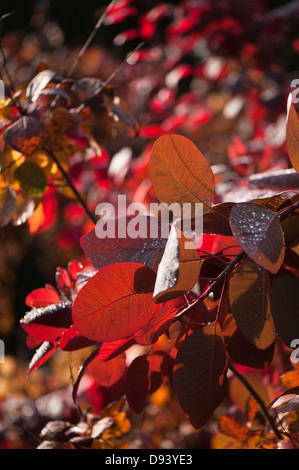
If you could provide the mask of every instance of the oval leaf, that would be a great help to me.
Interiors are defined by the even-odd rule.
[[[190,248],[189,244],[192,243],[180,230],[172,225],[163,256],[158,268],[157,277],[155,285],[154,296],[156,302],[163,302],[180,296],[192,289],[198,280],[201,266],[203,262],[199,257],[195,248]]]
[[[143,264],[156,271],[161,260],[169,232],[169,226],[160,222],[157,218],[149,216],[138,216],[138,220],[145,230],[146,237],[139,236],[136,238],[124,237],[118,237],[119,230],[123,230],[125,234],[128,232],[128,224],[135,218],[130,216],[112,220],[115,225],[115,237],[98,238],[96,228],[81,238],[80,243],[83,250],[88,259],[92,262],[96,269],[100,269],[113,263],[126,262],[133,262]]]
[[[289,97],[288,108],[287,129],[286,136],[287,146],[289,157],[293,167],[298,174],[299,172],[299,120],[294,106],[292,102]]]
[[[184,411],[189,417],[191,424],[197,429],[205,425],[214,411],[224,398],[227,390],[227,379],[225,374],[227,365],[227,360],[220,328],[215,329],[212,324],[196,331],[185,339],[180,347],[175,361],[176,367],[174,374],[174,387],[181,405]]]
[[[41,146],[44,136],[44,128],[41,122],[37,119],[30,116],[24,116],[19,119],[13,124],[5,131],[5,139],[8,144],[14,149],[18,151],[27,156],[29,156],[35,152]]]
[[[153,147],[150,163],[150,177],[154,191],[158,200],[167,204],[179,203],[182,208],[184,203],[188,203],[192,204],[192,215],[196,214],[193,205],[197,203],[203,204],[203,213],[210,211],[214,196],[214,175],[209,165],[201,153],[193,143],[185,137],[177,135],[172,134],[159,137]]]
[[[43,170],[35,163],[31,161],[26,161],[22,164],[15,170],[14,175],[15,179],[17,180],[24,191],[28,194],[35,197],[39,197],[43,195],[47,189],[48,185],[47,181],[47,177]]]
[[[269,296],[271,284],[270,276],[266,270],[254,264],[240,264],[233,272],[230,278],[229,285],[229,291],[231,307],[237,326],[243,335],[257,347],[260,349],[266,349],[274,342],[276,331],[271,313]]]
[[[278,272],[284,259],[285,248],[284,238],[277,214],[269,209],[253,203],[238,203],[231,209],[230,218],[230,223],[233,234],[239,244],[244,250],[249,257],[259,265],[267,269],[274,274]]]
[[[96,381],[96,382],[102,386],[109,387],[115,384],[122,378],[126,371],[126,360],[124,354],[120,354],[120,355],[108,361],[104,362],[100,360],[98,356],[93,359],[87,367],[88,372]]]
[[[156,274],[149,268],[137,263],[119,263],[103,268],[89,280],[79,292],[73,306],[73,322],[78,331],[88,338],[100,342],[117,340],[129,337],[149,322],[154,314],[156,306],[153,301],[153,292]]]

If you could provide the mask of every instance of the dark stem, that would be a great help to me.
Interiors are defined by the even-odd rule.
[[[229,364],[228,368],[229,368],[234,375],[239,379],[246,388],[250,394],[256,401],[269,425],[278,439],[280,440],[284,438],[283,437],[276,425],[274,420],[268,411],[268,409],[259,395],[243,376],[238,372],[232,364]]]
[[[97,220],[95,216],[89,209],[86,202],[80,193],[76,188],[70,178],[68,174],[64,169],[60,162],[59,161],[52,152],[51,157],[61,172],[67,183],[73,192],[78,201],[81,205],[92,222],[95,224],[97,223]]]

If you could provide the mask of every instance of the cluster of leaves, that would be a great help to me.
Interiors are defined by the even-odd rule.
[[[35,77],[30,82],[24,92],[13,93],[10,87],[6,86],[6,95],[1,107],[1,132],[0,136],[1,156],[1,190],[0,195],[1,205],[0,226],[4,227],[11,222],[16,225],[22,224],[28,220],[32,230],[48,228],[54,216],[51,202],[57,192],[73,199],[76,195],[68,182],[84,194],[92,181],[101,187],[103,170],[107,157],[105,151],[96,141],[90,131],[97,121],[125,122],[136,134],[138,126],[134,119],[118,106],[119,100],[111,87],[99,79],[86,77],[77,80],[62,76],[40,64]]]
[[[131,427],[130,422],[127,418],[125,413],[120,409],[124,402],[119,402],[109,408],[109,414],[107,409],[101,418],[95,415],[89,414],[81,421],[75,424],[65,421],[51,421],[48,425],[43,428],[40,434],[42,442],[37,449],[128,449],[128,444],[124,439],[129,432]]]
[[[231,166],[242,175],[264,170],[279,164],[279,160],[284,153],[283,136],[279,131],[283,117],[286,95],[289,91],[290,83],[286,81],[285,73],[295,60],[298,51],[297,32],[298,13],[295,5],[271,11],[259,2],[221,2],[201,2],[157,3],[148,11],[141,13],[139,3],[129,0],[121,2],[108,12],[106,21],[110,26],[122,22],[125,29],[130,17],[129,29],[121,32],[115,39],[115,44],[125,45],[134,44],[136,40],[145,40],[145,47],[136,53],[140,70],[134,71],[129,90],[131,103],[136,104],[136,112],[140,117],[140,136],[150,138],[173,132],[179,132],[190,137],[192,141],[200,139],[202,150],[206,157],[212,156],[213,160],[227,152]],[[143,90],[143,102],[138,96]],[[132,95],[137,93],[138,99]]]
[[[75,261],[65,270],[59,269],[57,273],[58,292],[50,285],[32,292],[25,302],[32,308],[21,322],[22,327],[41,344],[30,366],[31,370],[43,363],[58,348],[69,351],[85,348],[92,348],[77,376],[73,389],[73,397],[75,401],[82,375],[87,371],[104,387],[116,387],[119,396],[124,395],[134,413],[141,413],[148,397],[168,380],[177,395],[180,405],[196,429],[203,427],[226,395],[229,360],[254,368],[265,368],[271,363],[277,334],[287,348],[291,347],[299,329],[298,306],[298,195],[277,194],[269,198],[257,199],[244,203],[227,203],[213,204],[215,193],[213,172],[201,153],[186,137],[172,134],[158,138],[152,151],[149,170],[153,189],[159,202],[203,204],[203,242],[186,250],[187,236],[172,224],[168,239],[162,238],[161,223],[157,218],[156,223],[160,228],[156,238],[118,239],[99,239],[94,229],[81,239],[81,247],[96,270],[86,274]],[[287,132],[287,141],[291,160],[296,170],[298,161],[299,121],[294,107],[290,102]],[[141,347],[129,364],[125,354],[134,344]],[[138,223],[148,224],[153,223],[151,216],[142,216]],[[165,334],[169,337],[167,342],[161,341]],[[116,219],[115,224],[124,222]]]
[[[294,339],[299,338],[298,297],[299,214],[298,179],[299,122],[294,106],[288,103],[287,143],[285,139],[285,99],[290,90],[279,59],[285,48],[292,44],[292,54],[298,54],[296,12],[291,5],[270,13],[257,2],[200,2],[160,3],[138,17],[140,9],[132,0],[120,0],[108,10],[105,22],[111,26],[136,17],[136,28],[125,31],[115,38],[115,45],[134,45],[134,41],[146,40],[146,46],[134,54],[136,65],[124,73],[125,92],[140,121],[140,126],[119,104],[119,99],[107,83],[98,78],[73,79],[40,64],[33,79],[21,94],[7,85],[5,101],[1,106],[0,152],[0,225],[28,223],[31,231],[47,229],[55,216],[53,201],[59,194],[79,202],[93,221],[92,210],[102,200],[115,200],[116,192],[125,191],[133,201],[147,203],[158,200],[167,204],[201,203],[204,208],[202,240],[187,250],[184,244],[191,240],[176,226],[172,225],[168,239],[163,238],[161,221],[149,216],[138,216],[140,227],[157,227],[156,238],[98,239],[95,229],[80,230],[82,250],[93,267],[84,268],[77,260],[56,271],[56,288],[48,284],[28,295],[26,305],[31,309],[20,322],[27,334],[28,348],[37,348],[29,367],[29,374],[47,362],[56,351],[78,352],[84,360],[73,382],[73,399],[77,404],[80,386],[87,373],[98,384],[103,406],[125,396],[132,411],[140,415],[152,395],[168,383],[194,428],[203,428],[227,394],[231,363],[260,370],[270,366],[279,340],[288,355]],[[226,414],[218,419],[219,433],[213,440],[213,447],[273,447],[280,445],[278,428],[274,434],[256,424],[257,409],[251,403],[244,421]],[[122,433],[108,437],[103,422],[92,419],[75,428],[71,423],[53,423],[52,435],[61,436],[43,445],[52,447],[116,448],[125,444],[116,440]],[[142,149],[141,157],[132,162],[125,151],[110,162],[103,146],[95,137],[111,118],[130,127]],[[282,411],[289,413],[283,423],[295,447],[298,440],[295,400]],[[208,162],[214,158],[229,163],[221,175]],[[298,383],[282,381],[282,387],[290,388],[289,393],[298,394]],[[190,140],[172,132],[178,132],[199,142],[205,158]],[[76,217],[81,210],[75,206],[70,209]],[[137,222],[128,216],[125,221],[127,225]],[[125,222],[115,218],[115,227]],[[283,27],[277,40],[277,26]],[[256,175],[267,170],[273,170],[268,174]],[[253,14],[256,21],[246,21]]]

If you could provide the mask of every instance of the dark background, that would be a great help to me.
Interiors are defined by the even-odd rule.
[[[0,6],[0,16],[13,11],[16,11],[10,18],[6,19],[4,31],[21,30],[28,32],[35,30],[32,24],[32,14],[37,5],[44,6],[48,8],[49,19],[56,20],[64,32],[65,38],[65,42],[70,45],[79,45],[90,33],[101,13],[110,2],[107,0],[86,0],[82,1],[64,0],[10,0],[8,1],[2,0]],[[98,36],[93,40],[104,45],[111,45],[111,40],[115,35],[116,30],[120,27],[122,30],[124,26],[122,22],[119,27],[117,24],[113,27],[105,28],[105,33]],[[149,10],[157,4],[162,3],[156,0],[141,0],[133,2],[140,12]],[[276,0],[259,0],[256,2],[263,5],[269,10],[288,4],[290,1]],[[169,0],[164,2],[175,4],[179,2]],[[127,26],[130,20],[126,20]]]

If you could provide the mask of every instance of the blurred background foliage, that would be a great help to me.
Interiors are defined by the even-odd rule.
[[[177,131],[191,138],[198,146],[214,169],[222,194],[228,193],[237,177],[244,177],[270,169],[284,169],[289,167],[283,133],[279,131],[284,121],[286,100],[291,80],[298,75],[299,37],[299,10],[285,18],[279,14],[263,32],[261,16],[296,2],[273,0],[221,2],[210,0],[217,14],[226,3],[229,11],[244,29],[238,34],[226,35],[223,48],[210,42],[208,55],[203,51],[177,45],[172,49],[175,34],[169,39],[165,32],[173,18],[161,20],[154,36],[146,42],[145,49],[153,52],[153,60],[148,59],[124,68],[114,79],[113,87],[127,109],[141,124],[141,132],[139,138],[132,138],[128,132],[105,123],[96,127],[96,138],[111,157],[127,146],[131,149],[133,161],[141,162],[125,189],[143,194],[141,185],[151,144],[163,130]],[[55,285],[55,273],[58,266],[65,267],[70,260],[83,258],[78,240],[87,229],[85,218],[62,199],[62,206],[53,208],[57,213],[49,230],[42,233],[30,233],[27,225],[3,227],[0,231],[0,336],[5,342],[7,360],[1,370],[0,384],[1,416],[0,435],[2,448],[36,447],[38,432],[49,418],[78,419],[76,411],[69,402],[69,389],[64,389],[70,379],[68,361],[60,356],[51,363],[51,367],[34,373],[28,382],[25,371],[32,354],[26,345],[26,335],[18,325],[26,310],[25,298],[31,291],[48,283]],[[86,0],[82,2],[50,0],[11,0],[0,2],[0,16],[13,12],[3,23],[0,40],[6,59],[10,75],[16,88],[24,88],[32,78],[39,63],[43,62],[58,72],[68,69],[108,3],[102,0]],[[139,18],[162,2],[148,0],[135,0],[137,14],[128,16],[122,21],[102,26],[75,72],[75,77],[92,76],[104,79],[108,78],[140,40],[114,40],[123,32],[140,28]],[[175,400],[166,408],[165,403],[171,399],[169,390],[164,389],[153,400],[147,411],[143,426],[143,445],[155,447],[180,446],[209,447],[212,433],[215,428],[195,434],[183,417],[174,415]],[[173,68],[182,63],[185,68],[181,78],[172,77],[177,85],[172,87],[170,78],[171,64],[167,70],[165,57],[171,62],[172,58],[170,51],[179,48],[178,61],[173,62]],[[32,399],[58,390],[60,394],[53,397],[52,405],[33,405]],[[284,357],[278,357],[275,364],[276,372],[272,383],[277,384],[279,375],[287,367]],[[191,1],[165,2],[173,7],[191,5]],[[158,48],[163,49],[163,56],[154,58]],[[223,117],[223,111],[229,102],[232,106]],[[195,96],[199,97],[200,110],[193,101]],[[244,98],[244,102],[232,101],[235,96]],[[209,74],[201,68],[209,63]],[[176,122],[171,121],[172,113],[178,118]],[[11,402],[4,401],[12,393]],[[194,69],[188,74],[188,65]],[[202,108],[206,114],[200,115]]]

